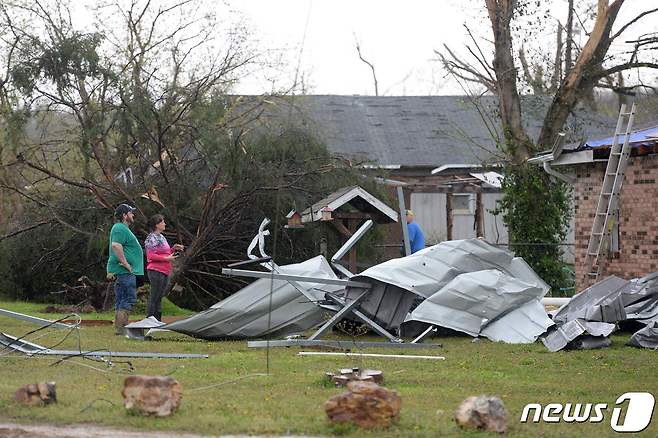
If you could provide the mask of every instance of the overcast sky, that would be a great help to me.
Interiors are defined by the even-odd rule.
[[[413,95],[464,94],[464,89],[442,69],[434,50],[444,50],[444,43],[457,53],[466,54],[465,45],[470,44],[464,24],[468,25],[483,50],[491,52],[491,30],[482,0],[205,0],[202,7],[212,8],[222,25],[230,27],[236,21],[249,29],[252,45],[277,67],[272,69],[263,69],[242,79],[234,91],[240,94],[257,94],[286,90],[297,80],[308,94],[374,95],[374,83],[371,69],[359,58],[355,47],[358,40],[364,58],[375,66],[380,95]],[[539,8],[530,9],[521,19],[513,22],[529,33],[525,46],[530,59],[533,55],[533,48],[543,48],[552,57],[558,20],[566,23],[567,0],[538,0]],[[658,0],[626,0],[618,18],[616,28],[642,11],[658,6]],[[628,29],[622,41],[652,32],[658,32],[658,14],[654,14]],[[580,13],[576,20],[576,30],[581,19],[589,31],[591,24],[583,12],[585,5],[595,4],[596,0],[576,0]],[[77,7],[76,17],[84,27],[93,26],[91,15]],[[99,5],[98,0],[82,0],[88,6]],[[622,44],[614,44],[611,50],[620,50]],[[583,44],[585,34],[575,37]]]
[[[466,42],[465,22],[481,38],[490,38],[491,32],[484,17],[484,0],[228,0],[231,6],[242,13],[261,49],[275,50],[284,59],[284,71],[268,76],[279,76],[275,85],[280,87],[292,82],[299,64],[299,80],[303,79],[307,92],[311,94],[351,94],[374,95],[374,84],[370,68],[358,58],[355,46],[358,39],[364,58],[375,65],[380,95],[464,94],[462,88],[444,73],[436,59],[435,49],[442,49],[445,43],[461,52]],[[241,93],[259,93],[271,91],[272,82],[260,74],[242,82],[236,90]],[[656,6],[656,0],[627,0],[619,19],[620,23],[640,10]],[[538,26],[529,23],[527,27],[533,27],[533,39],[547,45],[554,43],[555,27],[546,25]],[[564,21],[566,14],[566,0],[541,0],[550,17]],[[658,31],[658,16],[653,16],[631,31],[635,35],[651,30]]]
[[[434,51],[445,43],[461,44],[463,32],[462,22],[475,14],[464,14],[457,5],[460,1],[448,0],[410,0],[406,1],[374,0],[241,0],[231,2],[232,6],[243,13],[262,48],[283,49],[288,63],[288,80],[293,80],[298,64],[301,78],[311,94],[374,94],[374,83],[371,69],[358,58],[355,42],[359,41],[363,57],[375,66],[380,94],[392,95],[437,94],[456,92],[455,84],[446,84]],[[255,93],[265,91],[272,85],[261,78],[251,78],[239,86],[239,91]]]

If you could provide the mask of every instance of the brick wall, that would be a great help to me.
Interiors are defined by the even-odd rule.
[[[630,157],[620,198],[620,251],[609,258],[604,265],[603,276],[614,275],[627,279],[642,276],[658,270],[658,155]],[[576,166],[577,181],[574,192],[575,202],[576,290],[580,291],[588,285],[584,279],[584,261],[596,207],[601,188],[606,162],[600,162]]]

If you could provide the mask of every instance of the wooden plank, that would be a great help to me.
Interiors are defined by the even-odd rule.
[[[336,211],[332,213],[332,217],[340,219],[358,219],[362,220],[373,219],[373,215],[369,213],[359,212],[344,212]]]
[[[330,222],[339,232],[341,234],[347,237],[351,237],[353,233],[341,222],[343,221],[339,219],[337,220],[333,220]]]
[[[358,274],[357,261],[356,245],[354,245],[350,250],[348,256],[349,269],[351,273]],[[348,229],[351,235],[357,230],[359,221],[361,219],[348,219]]]

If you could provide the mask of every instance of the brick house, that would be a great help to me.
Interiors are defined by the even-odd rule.
[[[630,141],[631,151],[619,200],[619,218],[613,226],[609,242],[610,252],[601,276],[615,275],[627,279],[639,277],[658,270],[658,222],[656,215],[658,208],[658,126],[633,132]],[[558,171],[575,177],[574,189],[575,219],[575,252],[576,290],[582,290],[593,281],[585,279],[585,257],[592,228],[593,220],[601,188],[612,138],[602,140],[588,141],[572,151],[566,151],[555,161],[551,163]]]

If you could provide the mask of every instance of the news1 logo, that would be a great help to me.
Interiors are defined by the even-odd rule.
[[[582,423],[586,422],[599,423],[605,419],[608,411],[608,403],[574,403],[551,403],[544,406],[535,402],[525,405],[519,422],[525,423],[529,421],[536,423],[540,422],[553,423],[563,422],[570,423]],[[650,424],[654,410],[655,400],[653,394],[646,392],[627,392],[618,397],[615,403],[610,420],[610,427],[617,432],[639,432],[643,430]],[[629,401],[623,416],[624,408],[620,406]]]

